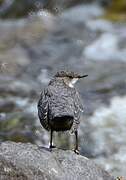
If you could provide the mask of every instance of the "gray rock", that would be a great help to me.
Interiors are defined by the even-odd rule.
[[[29,143],[28,144],[9,142],[5,142],[0,145],[0,179],[3,180],[12,180],[17,179],[26,180],[24,179],[31,180],[37,180],[41,179],[46,180],[69,180],[114,180],[114,178],[107,173],[107,172],[100,168],[96,165],[90,160],[82,156],[74,154],[74,152],[56,149],[51,152],[44,148],[40,148],[36,146]]]

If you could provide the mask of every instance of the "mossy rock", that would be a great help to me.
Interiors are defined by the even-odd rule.
[[[0,4],[1,6],[4,0],[0,0]]]
[[[0,121],[0,138],[2,141],[6,141],[8,140],[18,142],[25,142],[23,143],[29,142],[34,143],[36,138],[35,131],[34,117],[33,119],[31,116],[31,118],[24,114],[23,115],[19,113],[16,113],[12,115],[6,115],[9,117],[4,120]]]
[[[113,12],[114,14],[114,12],[117,13],[125,13],[126,15],[126,1],[124,0],[113,0],[111,5],[109,9],[109,11]]]
[[[126,0],[112,0],[112,2],[110,6],[107,10],[105,15],[104,18],[114,21],[126,21]]]

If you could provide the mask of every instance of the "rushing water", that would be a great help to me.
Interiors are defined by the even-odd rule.
[[[96,142],[95,146],[95,150],[97,154],[102,153],[104,154],[104,156],[96,158],[96,162],[100,163],[103,166],[108,170],[112,172],[117,175],[122,174],[126,176],[125,168],[126,160],[126,153],[125,155],[126,149],[126,140],[125,142],[126,134],[126,129],[125,131],[126,125],[126,96],[121,96],[123,97],[113,97],[110,102],[110,106],[99,107],[94,113],[92,117],[88,119],[91,125],[93,130],[91,134],[92,138],[93,136],[93,141]]]

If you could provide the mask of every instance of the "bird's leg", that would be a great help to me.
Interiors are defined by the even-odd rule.
[[[75,147],[74,152],[77,154],[79,154],[78,145],[78,131],[76,129],[75,134]]]
[[[53,130],[51,128],[50,137],[50,146],[49,147],[50,149],[55,148],[55,145],[54,147],[52,143],[53,135]]]

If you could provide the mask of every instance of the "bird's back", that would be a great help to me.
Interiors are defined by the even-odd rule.
[[[74,119],[77,119],[78,122],[80,115],[80,110],[79,103],[80,105],[78,93],[77,94],[76,89],[67,87],[63,83],[59,82],[52,82],[54,83],[50,83],[48,87],[41,96],[38,106],[39,114],[40,121],[44,128],[48,129],[51,128],[54,130],[58,131],[62,131],[71,129]],[[43,114],[43,115],[41,114],[42,112]]]

